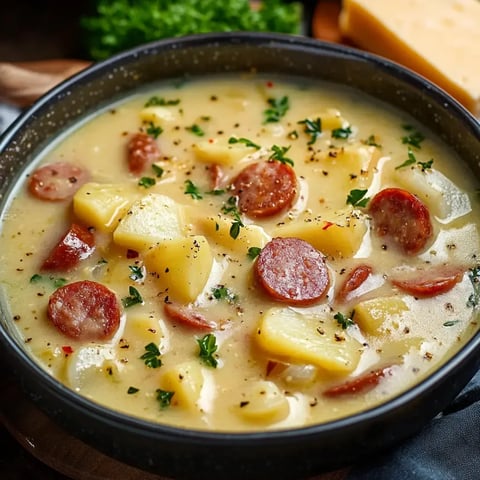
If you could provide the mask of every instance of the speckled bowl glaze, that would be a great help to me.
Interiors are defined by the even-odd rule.
[[[393,447],[416,432],[448,404],[465,385],[480,366],[480,333],[476,334],[460,352],[423,382],[383,405],[347,418],[319,425],[283,431],[234,434],[194,431],[151,423],[110,410],[77,395],[44,372],[28,355],[10,320],[5,303],[0,300],[0,350],[27,395],[70,433],[117,459],[149,471],[176,478],[269,479],[304,478],[317,473],[347,465]],[[346,85],[377,98],[410,115],[427,126],[456,151],[476,176],[480,176],[480,125],[469,113],[442,91],[424,79],[389,61],[353,49],[299,37],[270,34],[210,34],[166,40],[139,47],[92,66],[46,94],[11,126],[0,140],[0,209],[5,210],[5,201],[26,166],[49,141],[98,108],[118,99],[138,88],[165,79],[218,73],[255,70],[264,73],[279,73],[320,79]]]

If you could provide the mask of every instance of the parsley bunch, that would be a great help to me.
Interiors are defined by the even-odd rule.
[[[163,38],[173,37],[196,33],[239,31],[267,31],[300,34],[302,9],[300,2],[287,3],[281,0],[263,0],[258,9],[252,9],[249,0],[178,0],[174,2],[167,0],[96,0],[94,14],[80,18],[84,42],[88,53],[93,60],[101,60],[121,51],[144,43]]]

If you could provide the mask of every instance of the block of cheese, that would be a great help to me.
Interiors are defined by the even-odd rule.
[[[344,0],[339,20],[339,24],[343,35],[351,39],[359,47],[388,58],[405,66],[424,76],[448,92],[475,115],[480,117],[480,0]]]

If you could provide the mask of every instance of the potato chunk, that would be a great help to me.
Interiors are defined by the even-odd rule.
[[[268,381],[256,381],[249,384],[242,393],[241,399],[237,407],[237,413],[245,419],[257,422],[270,423],[282,420],[289,414],[289,405],[285,396],[280,390],[275,383]]]
[[[180,205],[169,197],[160,194],[152,193],[136,201],[122,218],[119,224],[113,233],[114,242],[125,247],[141,251],[160,241],[168,239],[175,239],[183,237],[183,213]]]
[[[75,215],[87,225],[92,226],[99,230],[110,232],[114,230],[120,219],[126,212],[137,196],[133,190],[129,191],[128,186],[121,184],[103,184],[91,182],[83,185],[76,193],[73,198],[73,208]]]
[[[310,363],[332,372],[346,373],[354,370],[359,361],[362,348],[361,344],[338,326],[332,318],[308,313],[303,314],[288,308],[272,308],[265,313],[261,319],[257,333],[256,339],[262,348],[275,357],[283,359],[291,363]]]
[[[197,160],[208,163],[214,163],[222,165],[235,165],[239,160],[256,151],[254,147],[249,147],[242,143],[229,144],[227,139],[221,139],[216,139],[212,142],[207,140],[198,142],[193,145],[193,150],[197,159]]]
[[[172,404],[190,410],[198,410],[201,393],[205,381],[202,369],[198,362],[191,361],[187,361],[165,370],[160,380],[160,387],[164,390],[174,392],[172,399]]]
[[[205,237],[197,235],[173,240],[165,240],[151,248],[145,256],[145,263],[150,272],[157,274],[159,283],[164,289],[168,289],[168,294],[176,300],[187,303],[194,301],[204,288],[208,280],[213,264],[213,254]]]
[[[367,229],[366,220],[364,216],[350,208],[346,208],[335,213],[324,217],[307,218],[290,223],[286,223],[275,230],[274,236],[285,237],[295,237],[300,238],[308,242],[321,252],[332,257],[348,258],[354,255],[359,248]]]
[[[309,116],[308,118],[312,120],[319,118],[321,119],[321,124],[322,130],[331,130],[341,128],[346,128],[348,125],[348,123],[342,115],[340,111],[334,108],[329,108],[325,110],[315,114]]]
[[[143,108],[140,112],[140,117],[143,122],[151,122],[155,124],[163,126],[167,123],[171,123],[176,121],[178,119],[178,115],[170,108],[162,106],[151,106]]]
[[[240,228],[240,232],[236,239],[230,235],[230,230],[233,220],[219,214],[215,216],[206,216],[195,219],[199,229],[206,237],[219,244],[241,255],[246,255],[250,247],[257,247],[262,248],[271,239],[265,232],[262,227],[255,225],[246,225]]]
[[[409,309],[405,302],[400,297],[390,296],[391,297],[376,298],[363,301],[357,304],[354,308],[354,320],[363,331],[375,335],[381,333],[381,328],[387,320],[391,321],[400,316]]]

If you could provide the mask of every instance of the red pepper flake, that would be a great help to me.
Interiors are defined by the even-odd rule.
[[[212,144],[213,142],[214,144],[214,139],[213,138],[209,138],[208,141],[208,142]]]
[[[70,346],[62,346],[62,351],[66,354],[68,355],[73,353],[73,348]]]
[[[274,82],[272,81],[268,81],[267,80],[266,85],[268,88],[272,88],[274,86]]]
[[[330,227],[334,225],[334,223],[327,221],[325,221],[325,224],[322,228],[322,230],[326,230]]]
[[[132,249],[128,249],[126,254],[126,258],[129,259],[137,258],[139,255],[140,254],[136,251]]]

